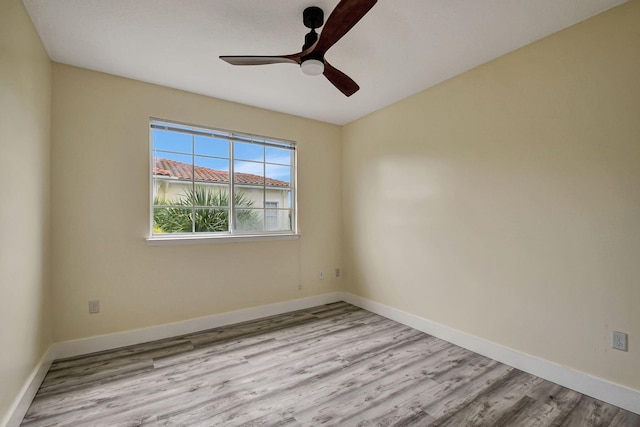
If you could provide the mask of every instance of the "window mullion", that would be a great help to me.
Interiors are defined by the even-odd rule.
[[[191,203],[192,213],[192,233],[196,233],[196,201],[195,175],[195,135],[192,134],[191,137],[192,149],[191,147],[192,165],[192,199]]]
[[[229,143],[229,202],[228,200],[229,208],[228,215],[229,233],[233,234],[235,227],[235,182],[234,161],[235,157],[234,152],[234,144],[232,139],[230,139]]]
[[[266,178],[267,180],[266,173],[266,147],[263,147],[263,182],[262,193],[263,197],[262,210],[262,228],[263,232],[266,231]]]

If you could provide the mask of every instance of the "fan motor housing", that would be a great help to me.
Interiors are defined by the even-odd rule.
[[[306,27],[312,29],[320,28],[324,23],[324,14],[322,9],[315,6],[311,6],[304,9],[303,14],[303,22]]]

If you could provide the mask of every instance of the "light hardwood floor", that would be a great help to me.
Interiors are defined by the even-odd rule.
[[[47,375],[23,422],[23,426],[127,426],[150,425],[218,426],[391,426],[640,426],[640,416],[586,396],[510,367],[346,303],[337,303],[185,336],[84,356],[55,361]]]

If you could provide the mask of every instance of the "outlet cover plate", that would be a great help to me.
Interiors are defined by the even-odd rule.
[[[93,300],[89,301],[89,313],[91,314],[95,314],[100,312],[100,305],[99,300]]]
[[[622,332],[617,331],[613,331],[612,336],[612,348],[615,349],[623,351],[628,351],[627,344],[627,334]]]

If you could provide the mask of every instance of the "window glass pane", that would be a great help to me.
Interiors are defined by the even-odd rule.
[[[162,175],[176,177],[185,177],[186,173],[190,173],[192,159],[191,155],[169,153],[154,151],[154,174],[160,172],[155,169],[161,169],[165,171],[159,175]]]
[[[191,174],[191,156],[185,155],[170,154],[168,157],[172,157],[178,160],[173,160],[158,156],[154,157],[153,180],[153,196],[154,204],[160,205],[175,204],[171,202],[178,194],[182,193],[183,188],[190,180]]]
[[[247,160],[251,160],[260,162],[264,162],[264,146],[256,144],[238,142],[234,142],[234,156],[236,159]]]
[[[188,134],[156,129],[152,129],[153,147],[154,150],[158,150],[176,152],[191,154],[192,152],[192,136]]]
[[[193,191],[189,190],[190,198],[189,197],[190,203],[197,207],[229,207],[229,193],[228,186],[213,185],[205,184],[196,184]]]
[[[265,191],[265,198],[267,202],[264,207],[270,207],[269,203],[277,202],[278,208],[291,208],[291,191],[277,188],[271,188],[267,187]]]
[[[244,232],[249,231],[264,231],[263,220],[263,214],[261,209],[235,209],[235,230]]]
[[[291,165],[292,161],[292,157],[293,151],[288,149],[284,149],[266,146],[265,148],[266,152],[266,157],[265,161],[271,163],[275,163],[283,165]]]
[[[292,193],[291,190],[267,188],[266,193],[266,200],[278,200],[278,207],[288,209],[292,207],[291,201],[292,197]]]
[[[210,137],[199,136],[195,136],[194,146],[196,155],[214,156],[216,157],[229,158],[229,144],[228,140]]]
[[[278,228],[278,212],[277,208],[279,207],[279,203],[272,201],[266,201],[265,204],[264,218],[265,224],[265,230],[270,231]]]
[[[157,205],[185,206],[190,208],[192,205],[191,197],[192,189],[192,185],[190,182],[178,181],[170,182],[172,181],[166,181],[162,183],[158,192]]]
[[[194,159],[195,165],[198,166],[218,171],[228,172],[229,166],[229,160],[225,159],[205,157],[195,156]]]
[[[188,233],[192,232],[192,219],[191,221],[192,210],[188,208],[154,208],[154,219],[153,230],[154,234],[179,233]]]
[[[265,164],[266,179],[267,177],[266,184],[268,186],[286,187],[290,186],[291,180],[291,166],[281,166],[279,165]]]
[[[215,209],[209,208],[211,209],[195,209],[195,232],[228,232],[229,226],[228,227],[229,210],[226,208],[219,208]]]
[[[255,162],[239,161],[234,161],[234,180],[237,185],[264,185],[264,164]]]
[[[192,156],[188,155],[158,152],[154,152],[154,167],[153,169],[154,179],[171,180],[171,181],[182,180],[191,180],[193,175],[192,170]]]
[[[266,231],[292,231],[292,211],[288,209],[265,209],[264,220],[265,218],[265,227]]]
[[[195,170],[195,180],[219,184],[229,184],[229,161],[225,159],[212,158],[206,157],[194,156]]]
[[[264,197],[264,191],[263,187],[256,187],[238,185],[234,187],[234,202],[235,206],[257,208],[261,208],[263,203]]]

